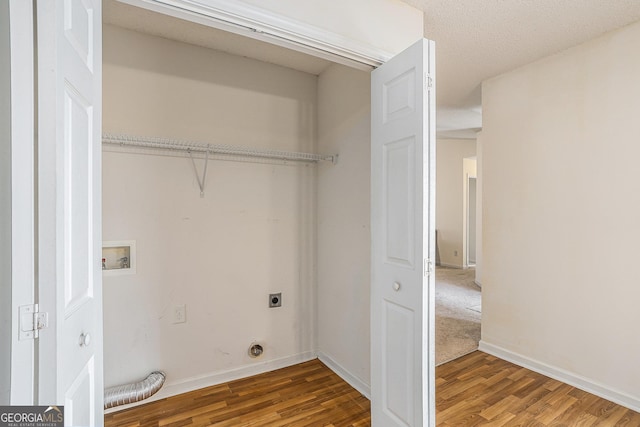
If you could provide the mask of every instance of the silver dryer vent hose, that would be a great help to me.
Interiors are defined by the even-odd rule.
[[[155,394],[161,388],[165,381],[166,375],[162,372],[156,371],[148,375],[144,380],[134,383],[111,387],[106,389],[104,393],[104,408],[106,409],[126,404],[137,402],[148,398]]]

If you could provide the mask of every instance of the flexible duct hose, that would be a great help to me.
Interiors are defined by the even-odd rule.
[[[164,373],[158,371],[152,373],[143,380],[135,383],[128,384],[111,387],[106,389],[104,393],[104,408],[106,409],[126,404],[137,402],[148,398],[155,394],[163,385],[166,377]]]

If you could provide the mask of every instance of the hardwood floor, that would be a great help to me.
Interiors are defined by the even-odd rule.
[[[105,416],[105,427],[200,426],[236,427],[249,426],[320,426],[353,427],[370,425],[370,402],[319,361],[314,360],[299,365],[203,389],[111,414]]]
[[[560,382],[484,353],[478,351],[436,368],[436,413],[438,427],[469,426],[529,426],[533,427],[590,426],[640,426],[640,414],[618,405]]]
[[[161,400],[105,416],[105,427],[206,426],[232,427],[255,426],[328,426],[341,427],[370,426],[370,402],[317,360],[295,366]],[[481,352],[477,351],[436,368],[436,414],[438,427],[469,426],[529,426],[534,427],[589,426],[640,427],[640,414],[565,384]]]

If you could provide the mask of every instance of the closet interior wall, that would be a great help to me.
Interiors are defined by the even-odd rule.
[[[103,157],[103,240],[137,240],[137,274],[104,277],[105,387],[136,380],[159,368],[167,373],[167,388],[181,384],[201,385],[235,375],[295,363],[315,356],[316,204],[316,165],[209,160],[205,195],[202,199],[190,158],[105,150]],[[104,29],[104,131],[109,132],[304,152],[316,152],[317,76],[266,63],[106,25]],[[174,306],[186,304],[186,323],[173,324]],[[248,347],[256,340],[266,349],[259,359],[249,358]],[[282,308],[268,308],[268,294],[282,291]],[[198,167],[203,168],[203,160],[195,160]]]
[[[323,163],[318,166],[318,345],[319,355],[322,360],[333,362],[330,366],[347,379],[363,393],[368,394],[370,383],[370,275],[371,268],[370,233],[370,139],[370,73],[364,72],[334,64],[319,76],[318,87],[318,140],[321,151],[341,153],[337,165]]]

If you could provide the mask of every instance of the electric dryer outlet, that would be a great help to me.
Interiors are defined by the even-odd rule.
[[[274,293],[269,295],[269,307],[272,308],[281,307],[282,305],[282,294],[280,293]]]

